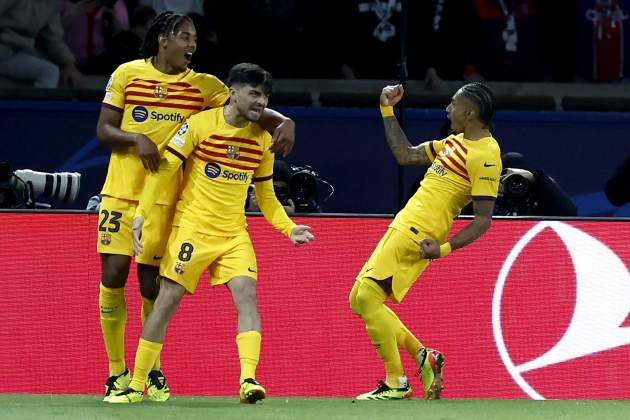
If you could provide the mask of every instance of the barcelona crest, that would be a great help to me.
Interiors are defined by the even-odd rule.
[[[109,233],[102,233],[100,239],[101,243],[104,245],[109,245],[111,242],[111,234]]]
[[[161,99],[166,98],[168,94],[168,88],[165,86],[160,85],[156,85],[154,91],[154,96]]]
[[[240,155],[238,146],[231,145],[227,145],[227,158],[237,160],[239,159]]]
[[[184,264],[179,262],[178,262],[175,267],[174,270],[177,274],[182,275],[184,274]]]

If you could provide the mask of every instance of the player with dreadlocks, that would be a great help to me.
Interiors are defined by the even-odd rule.
[[[134,253],[132,245],[132,221],[147,174],[157,170],[163,150],[185,120],[204,109],[222,106],[229,100],[229,89],[215,76],[198,73],[188,68],[196,48],[196,30],[189,17],[169,12],[165,12],[156,17],[145,38],[140,51],[141,59],[122,64],[114,72],[108,82],[97,126],[97,136],[102,143],[112,150],[106,179],[101,193],[102,197],[99,220],[97,250],[101,256],[102,270],[99,298],[100,322],[109,364],[109,377],[106,382],[105,397],[128,386],[132,378],[125,362],[124,348],[127,313],[124,291],[132,257]],[[151,311],[159,289],[156,279],[169,234],[181,174],[179,173],[163,186],[161,195],[147,218],[145,228],[147,240],[142,253],[136,255],[137,268],[142,304],[141,315],[143,322]],[[273,135],[271,150],[289,153],[294,143],[294,122],[273,110],[265,109],[260,119],[260,125]],[[166,401],[171,395],[157,357],[146,384],[148,397],[155,401]]]
[[[404,94],[402,85],[387,86],[381,91],[380,102],[388,145],[400,165],[430,165],[420,187],[395,218],[358,275],[349,297],[351,309],[364,321],[369,337],[385,365],[386,377],[376,389],[358,396],[357,400],[394,400],[411,397],[412,389],[405,375],[398,348],[403,347],[416,362],[423,384],[424,398],[439,400],[442,388],[442,370],[445,360],[444,355],[436,350],[425,347],[406,327],[394,312],[383,303],[388,298],[396,304],[401,302],[410,288],[432,260],[443,257],[479,238],[490,226],[501,173],[501,157],[499,145],[489,131],[494,110],[493,95],[489,88],[480,83],[469,83],[457,91],[446,109],[453,134],[441,140],[425,142],[417,146],[412,146],[395,118],[393,108]],[[472,199],[474,209],[474,220],[451,238],[447,240],[453,220]]]

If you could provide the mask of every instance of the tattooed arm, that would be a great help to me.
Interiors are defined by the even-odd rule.
[[[404,91],[402,85],[396,85],[394,86],[386,86],[381,93],[380,102],[387,142],[395,157],[399,165],[407,166],[410,165],[430,165],[431,161],[426,152],[425,146],[428,142],[423,143],[417,146],[411,145],[393,113],[392,107],[399,102],[403,95]]]

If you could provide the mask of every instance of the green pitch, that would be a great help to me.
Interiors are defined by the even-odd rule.
[[[402,401],[385,401],[354,402],[350,399],[332,398],[270,398],[255,405],[244,405],[239,403],[237,398],[215,397],[176,397],[165,403],[160,404],[147,401],[132,405],[112,405],[104,403],[96,396],[74,395],[28,395],[0,394],[0,419],[62,419],[66,420],[115,419],[135,420],[176,419],[235,419],[266,419],[273,420],[296,419],[305,420],[366,419],[436,419],[511,420],[534,419],[538,420],[603,419],[609,420],[630,418],[630,401],[542,401],[520,400],[455,400],[425,401],[421,399]]]

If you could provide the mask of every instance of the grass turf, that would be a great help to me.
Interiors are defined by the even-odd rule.
[[[542,401],[520,400],[495,400],[483,399],[427,401],[420,399],[401,401],[362,401],[354,402],[350,399],[334,398],[269,398],[255,405],[243,405],[234,397],[175,397],[165,403],[153,403],[149,401],[131,405],[114,405],[103,403],[101,397],[88,395],[32,395],[0,394],[0,419],[62,419],[66,420],[113,419],[139,420],[150,419],[267,419],[272,420],[301,419],[364,419],[445,419],[506,420],[537,419],[563,420],[576,419],[630,419],[630,401]]]

